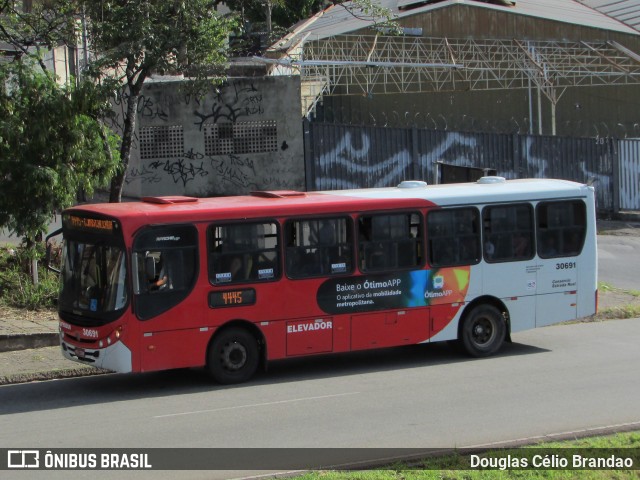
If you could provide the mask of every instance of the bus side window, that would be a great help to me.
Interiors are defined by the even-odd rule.
[[[278,226],[277,222],[246,222],[241,223],[214,225],[209,228],[209,278],[211,283],[215,285],[268,281],[278,279],[280,268]]]
[[[358,221],[359,241],[359,265],[361,270],[365,272],[417,267],[423,263],[422,253],[422,217],[416,213],[401,213],[399,214],[386,214],[361,216]]]
[[[137,274],[136,284],[138,289],[135,306],[138,317],[143,320],[153,317],[173,307],[186,298],[195,284],[198,273],[198,250],[197,229],[190,225],[169,225],[158,227],[150,227],[142,231],[135,239],[133,249],[137,263],[135,270]]]
[[[485,207],[483,211],[483,248],[485,260],[490,263],[529,260],[534,257],[534,233],[533,210],[530,204],[508,204]]]
[[[429,211],[427,218],[427,227],[428,257],[429,265],[437,267],[447,266],[470,265],[477,264],[480,260],[480,226],[479,213],[477,209],[467,207]]]
[[[552,258],[578,255],[582,250],[586,234],[586,208],[584,202],[577,200],[569,200],[571,201],[542,202],[537,205],[536,211],[537,221],[538,255],[542,258]]]
[[[352,223],[350,218],[346,217],[336,218],[304,219],[288,221],[285,227],[286,249],[286,261],[287,275],[292,278],[303,278],[327,275],[335,275],[351,273],[353,269],[353,260]]]

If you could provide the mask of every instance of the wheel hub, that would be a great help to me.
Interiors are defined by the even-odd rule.
[[[481,345],[485,344],[490,341],[493,334],[493,331],[490,322],[486,321],[479,321],[474,324],[472,332],[473,332],[473,337],[477,344]]]
[[[222,350],[222,364],[226,369],[235,371],[241,369],[247,361],[247,350],[241,343],[231,343],[224,346]]]

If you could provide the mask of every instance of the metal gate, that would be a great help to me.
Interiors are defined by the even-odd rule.
[[[617,140],[604,138],[585,138],[485,133],[471,133],[411,128],[393,128],[309,122],[305,120],[304,131],[308,190],[328,190],[348,188],[364,188],[394,186],[405,180],[425,180],[430,183],[436,183],[436,164],[443,163],[456,166],[495,170],[496,174],[508,178],[557,178],[595,184],[599,212],[613,212],[618,210],[617,184],[624,185],[624,191],[629,200],[638,200],[638,181],[640,141],[626,141],[625,150],[636,162],[620,161],[626,165],[623,173],[618,172]],[[623,208],[632,208],[633,201],[625,201]]]
[[[620,210],[640,210],[640,140],[621,140],[618,145],[619,169],[619,188]]]

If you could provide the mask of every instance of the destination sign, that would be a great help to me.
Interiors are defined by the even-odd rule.
[[[66,228],[76,230],[80,230],[99,233],[112,233],[117,228],[117,224],[115,220],[84,217],[71,214],[63,215],[63,222]]]

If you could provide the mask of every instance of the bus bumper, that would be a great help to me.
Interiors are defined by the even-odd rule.
[[[61,339],[61,347],[63,356],[72,361],[95,367],[109,370],[120,373],[130,373],[132,370],[132,358],[130,349],[120,341],[104,348],[94,349],[79,347]]]

